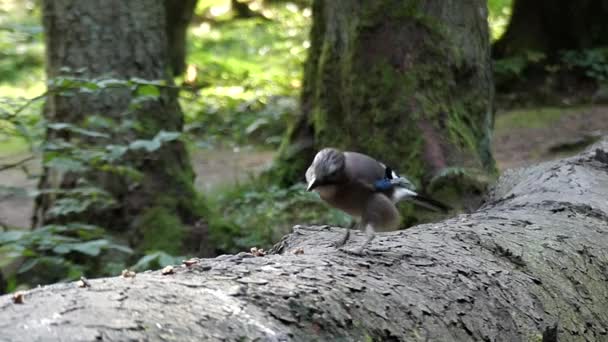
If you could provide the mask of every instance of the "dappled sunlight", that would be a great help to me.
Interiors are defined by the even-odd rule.
[[[208,147],[218,144],[231,146],[264,144],[266,148],[276,148],[280,140],[280,136],[287,128],[288,121],[295,115],[298,94],[301,84],[302,70],[307,50],[310,46],[308,31],[310,23],[310,10],[301,8],[293,4],[278,4],[274,6],[262,6],[262,2],[250,2],[250,10],[264,10],[263,15],[272,21],[256,18],[244,20],[223,20],[220,24],[213,21],[204,21],[193,26],[190,31],[188,63],[184,83],[195,88],[196,94],[183,93],[181,102],[185,112],[188,126],[195,133],[196,145]],[[199,4],[198,13],[207,13],[207,9]],[[191,80],[195,70],[196,81]],[[283,97],[294,100],[284,101]]]
[[[489,13],[488,20],[492,42],[498,39],[504,34],[510,19],[512,12],[511,4],[513,0],[488,0]]]

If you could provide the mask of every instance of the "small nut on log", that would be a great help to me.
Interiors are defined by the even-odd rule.
[[[304,250],[303,247],[299,247],[295,249],[292,252],[293,254],[298,255],[304,254]]]
[[[172,274],[174,273],[174,269],[173,266],[169,265],[160,270],[162,275],[167,275]]]
[[[136,272],[126,269],[122,271],[121,276],[124,278],[134,278],[136,276]]]
[[[253,247],[250,249],[250,253],[255,256],[259,257],[264,256],[266,255],[266,251],[262,250],[264,249],[258,249],[257,247]]]
[[[82,288],[86,288],[91,287],[91,285],[87,278],[86,278],[83,276],[81,276],[79,281],[77,282],[78,286],[78,287]]]
[[[12,297],[13,303],[18,304],[23,304],[24,302],[24,293],[20,291],[18,291],[14,293]]]
[[[188,267],[192,266],[193,265],[198,263],[199,261],[199,259],[195,258],[191,258],[187,260],[182,260],[182,263]]]

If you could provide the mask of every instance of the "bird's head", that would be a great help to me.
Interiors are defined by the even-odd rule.
[[[346,176],[345,171],[345,158],[344,153],[339,150],[332,148],[325,148],[318,152],[306,173],[306,178],[308,183],[307,187],[307,191],[312,191],[318,186],[339,184],[344,181]]]

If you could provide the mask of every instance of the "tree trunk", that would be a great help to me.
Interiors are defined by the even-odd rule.
[[[492,54],[496,62],[495,84],[499,94],[507,94],[498,100],[506,104],[526,102],[555,104],[555,102],[586,103],[590,101],[602,101],[601,83],[608,79],[608,71],[604,67],[608,56],[605,48],[608,44],[608,0],[585,0],[576,2],[564,0],[542,0],[534,1],[514,0],[512,17],[505,33],[492,47]]]
[[[493,123],[493,90],[487,22],[486,1],[393,1],[330,1],[316,0],[313,5],[313,24],[311,32],[311,47],[306,65],[301,100],[301,115],[283,143],[272,177],[288,184],[303,177],[305,169],[318,149],[328,146],[363,152],[384,161],[393,168],[421,182],[425,189],[454,204],[469,193],[469,201],[478,198],[480,183],[485,183],[486,176],[495,174],[495,166],[490,149],[490,140]]]
[[[97,147],[102,152],[107,145],[127,146],[136,139],[151,139],[161,130],[178,132],[182,130],[183,118],[169,72],[170,58],[167,52],[168,42],[165,32],[165,9],[162,2],[151,0],[124,1],[118,0],[93,1],[49,0],[42,3],[47,52],[47,74],[50,81],[63,77],[74,77],[90,81],[104,79],[115,82],[135,79],[162,82],[170,86],[158,87],[158,95],[143,100],[136,97],[136,91],[123,83],[94,90],[74,89],[69,92],[51,88],[43,115],[50,122],[70,123],[81,128],[92,115],[100,115],[116,123],[105,132],[110,138],[97,137],[85,139],[67,130],[47,130],[47,143],[69,143]],[[138,251],[161,250],[178,255],[184,251],[205,255],[211,252],[204,243],[206,239],[205,210],[193,186],[194,176],[184,144],[179,139],[165,143],[153,153],[130,150],[121,161],[139,172],[141,177],[135,180],[125,174],[98,170],[83,172],[61,172],[55,168],[46,166],[39,185],[40,190],[75,188],[84,183],[99,187],[110,193],[119,203],[105,208],[96,206],[82,213],[60,218],[49,211],[57,202],[55,196],[44,193],[37,198],[34,221],[35,226],[56,222],[84,222],[108,228],[126,235]],[[133,126],[117,134],[117,127],[129,127]]]
[[[607,139],[578,156],[507,173],[501,178],[484,207],[472,214],[462,215],[442,222],[379,235],[366,256],[355,256],[342,252],[329,245],[343,234],[338,228],[295,226],[294,232],[276,245],[270,255],[259,257],[246,253],[203,260],[189,267],[175,267],[174,274],[162,275],[158,272],[148,272],[132,278],[112,278],[93,280],[90,288],[79,288],[73,283],[42,287],[25,293],[22,304],[13,304],[9,296],[0,297],[0,327],[5,341],[58,339],[65,341],[86,340],[161,340],[198,341],[202,340],[331,341],[603,341],[608,338],[608,200],[608,143]],[[356,233],[351,244],[360,244],[366,236]]]
[[[608,0],[585,0],[576,2],[565,0],[539,0],[535,1],[519,0],[514,0],[511,20],[505,34],[493,45],[493,57],[498,58],[503,58],[520,55],[530,51],[540,52],[549,57],[555,58],[558,53],[564,50],[580,50],[608,45]]]
[[[174,75],[179,75],[185,70],[187,29],[196,8],[197,0],[164,0],[167,20],[166,29],[169,45],[170,64]]]

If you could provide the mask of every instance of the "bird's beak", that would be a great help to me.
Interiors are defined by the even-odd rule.
[[[316,177],[313,176],[309,183],[308,182],[307,191],[311,191],[318,186],[318,181],[317,183]]]

